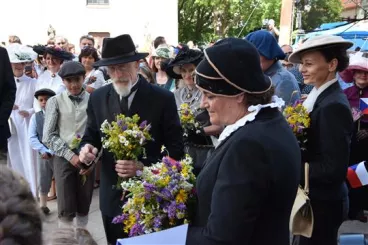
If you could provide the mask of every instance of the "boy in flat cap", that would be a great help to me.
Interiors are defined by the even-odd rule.
[[[36,91],[34,96],[38,102],[41,109],[42,110],[32,115],[30,122],[28,134],[30,144],[33,150],[38,151],[37,163],[38,189],[40,197],[40,204],[42,212],[47,215],[51,212],[47,206],[47,196],[50,189],[53,175],[53,152],[45,146],[42,142],[44,121],[45,117],[45,108],[47,100],[51,97],[55,95],[55,92],[49,89],[41,89]]]
[[[72,226],[74,217],[77,217],[77,227],[85,228],[88,222],[88,214],[92,197],[94,178],[93,172],[93,168],[86,170],[80,168],[79,157],[75,152],[78,147],[78,142],[85,130],[87,119],[87,115],[86,111],[89,98],[89,94],[84,89],[82,85],[85,77],[85,70],[83,65],[78,62],[72,61],[64,64],[60,70],[59,74],[67,90],[53,97],[47,102],[45,122],[43,134],[43,142],[55,153],[54,166],[54,173],[56,184],[56,188],[58,195],[57,201],[58,207],[59,227],[63,228]]]

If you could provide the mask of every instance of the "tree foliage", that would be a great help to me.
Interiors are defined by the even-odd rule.
[[[311,8],[309,12],[304,11],[302,15],[302,28],[307,31],[312,30],[318,27],[322,24],[331,22],[340,21],[341,19],[341,13],[343,9],[342,5],[341,0],[309,0],[309,4]]]
[[[281,0],[178,0],[179,30],[179,41],[184,42],[191,40],[199,42],[207,42],[211,40],[230,36],[235,37],[243,37],[251,31],[261,28],[264,19],[274,19],[277,27],[279,25],[281,8]],[[341,0],[309,0],[311,7],[310,12],[303,12],[303,28],[306,30],[314,29],[323,23],[334,21],[338,19],[342,10]]]

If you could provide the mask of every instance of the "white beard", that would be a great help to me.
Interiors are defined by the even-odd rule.
[[[124,86],[126,85],[117,85],[117,82],[113,80],[113,86],[116,92],[122,97],[128,96],[130,94],[132,87],[132,81],[131,83],[130,79],[128,85]]]

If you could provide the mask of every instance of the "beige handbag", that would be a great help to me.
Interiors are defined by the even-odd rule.
[[[304,189],[299,185],[296,198],[291,213],[289,226],[290,230],[293,235],[299,235],[310,238],[312,236],[314,221],[313,212],[308,195],[309,193],[309,164],[305,162],[305,184]]]

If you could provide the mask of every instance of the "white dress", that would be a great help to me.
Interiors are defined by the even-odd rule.
[[[48,70],[46,70],[38,77],[36,85],[36,91],[40,90],[45,88],[53,90],[56,94],[58,94],[66,90],[65,86],[60,76],[57,74],[53,78],[51,72]],[[36,99],[34,99],[34,104],[35,112],[37,112],[41,110],[41,109]]]
[[[16,99],[14,105],[16,105],[20,108],[12,111],[9,121],[12,135],[8,140],[8,166],[18,173],[22,175],[29,183],[33,194],[36,196],[37,191],[36,172],[36,163],[33,155],[33,151],[30,146],[28,135],[28,128],[31,116],[34,114],[33,104],[36,85],[36,80],[24,75],[19,78],[15,78],[17,90],[16,93]],[[28,111],[29,116],[25,118],[19,114],[19,111]]]

